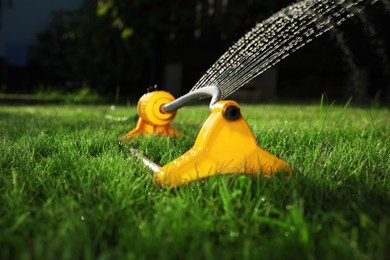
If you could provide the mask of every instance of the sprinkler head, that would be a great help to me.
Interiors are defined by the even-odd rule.
[[[169,93],[164,91],[153,91],[145,94],[141,97],[138,103],[137,108],[138,115],[139,117],[136,128],[130,131],[121,137],[120,138],[121,141],[129,140],[136,136],[143,135],[175,136],[180,133],[169,125],[176,115],[176,111],[170,112],[165,112],[161,111],[161,107],[165,104],[171,102],[176,99]]]
[[[228,105],[223,111],[223,117],[228,120],[230,121],[234,121],[240,118],[241,117],[240,108],[234,105]]]

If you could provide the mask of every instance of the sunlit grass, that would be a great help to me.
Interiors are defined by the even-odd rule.
[[[135,126],[135,108],[100,106],[0,106],[0,258],[108,258],[267,258],[359,258],[382,259],[390,254],[390,182],[389,155],[390,111],[384,108],[361,108],[319,104],[315,105],[243,105],[241,111],[262,147],[279,156],[292,165],[295,170],[290,177],[276,175],[271,178],[238,175],[220,176],[192,183],[173,190],[162,189],[154,183],[152,172],[130,155],[126,146],[118,146],[117,137]],[[207,106],[181,108],[173,125],[184,134],[174,139],[151,137],[138,139],[131,144],[160,165],[167,163],[190,148],[209,113]]]

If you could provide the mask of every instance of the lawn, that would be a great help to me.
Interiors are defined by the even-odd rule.
[[[188,258],[193,259],[260,259],[280,258],[319,259],[387,259],[390,254],[390,115],[389,109],[376,107],[362,108],[352,106],[322,105],[314,105],[242,105],[241,111],[253,131],[260,146],[290,163],[295,169],[290,177],[278,173],[272,177],[237,175],[219,176],[195,182],[170,190],[160,188],[154,181],[152,172],[135,159],[128,151],[129,145],[118,146],[117,137],[135,126],[135,107],[91,106],[66,105],[60,106],[0,106],[0,259],[75,259],[79,258],[120,259]],[[141,137],[130,144],[162,166],[191,147],[199,130],[209,113],[206,105],[182,108],[172,124],[185,135],[175,138]]]

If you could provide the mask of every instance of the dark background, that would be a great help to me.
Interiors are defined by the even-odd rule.
[[[37,35],[37,42],[28,51],[28,61],[26,66],[12,66],[2,57],[1,62],[0,84],[4,93],[34,93],[38,88],[59,89],[65,91],[73,91],[86,86],[107,97],[118,95],[135,100],[150,86],[157,84],[161,89],[170,89],[164,85],[166,75],[165,70],[168,64],[180,64],[182,69],[178,77],[180,88],[175,95],[181,95],[187,93],[202,75],[231,45],[256,24],[292,2],[287,0],[254,0],[250,1],[228,0],[195,0],[191,1],[165,0],[84,0],[79,10],[73,11],[57,11],[53,13],[49,26]],[[324,92],[329,98],[342,100],[353,96],[356,101],[378,100],[385,103],[389,102],[389,30],[390,18],[387,0],[367,7],[363,13],[369,25],[354,17],[337,29],[347,47],[347,53],[341,48],[335,32],[329,31],[276,65],[277,77],[274,81],[275,93],[270,96],[263,96],[261,100],[317,100]]]

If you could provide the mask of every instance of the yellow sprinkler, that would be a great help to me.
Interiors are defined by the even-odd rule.
[[[205,97],[212,97],[210,105],[211,113],[201,129],[193,147],[185,153],[171,162],[161,167],[140,154],[137,150],[131,148],[131,152],[155,172],[155,181],[162,186],[175,187],[196,180],[220,174],[255,174],[260,173],[268,175],[278,172],[291,173],[291,168],[287,163],[259,147],[253,134],[240,112],[240,106],[233,100],[220,100],[221,92],[218,87],[205,87],[189,93],[175,100],[172,95],[164,91],[157,91],[145,94],[139,101],[137,109],[140,118],[135,129],[124,135],[120,140],[129,140],[141,134],[154,134],[164,136],[176,136],[178,132],[170,127],[170,122],[174,119],[177,110],[186,104]]]
[[[170,126],[170,122],[174,119],[176,115],[176,111],[168,113],[162,111],[162,106],[175,100],[175,98],[169,93],[165,91],[155,91],[144,94],[141,98],[138,103],[137,107],[137,111],[139,118],[137,123],[136,128],[128,132],[128,133],[121,137],[121,140],[129,140],[135,136],[142,135],[149,135],[153,134],[163,136],[174,136],[178,135],[178,131],[174,129]]]

